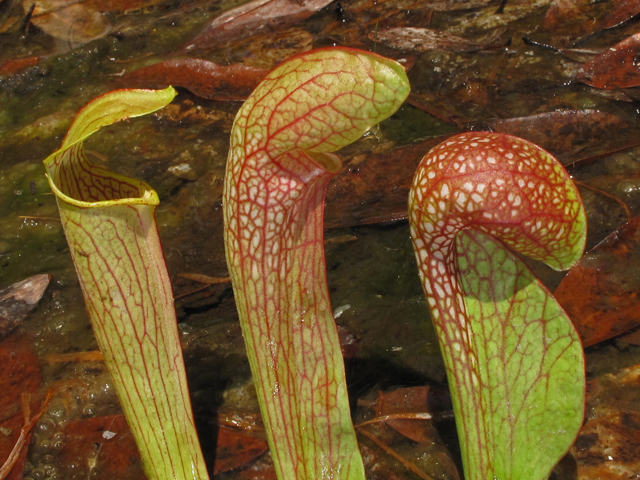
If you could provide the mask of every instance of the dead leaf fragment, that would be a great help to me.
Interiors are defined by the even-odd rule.
[[[640,60],[638,56],[640,53],[640,32],[627,38],[604,52],[592,60],[583,65],[576,77],[577,80],[597,88],[606,89],[626,88],[640,86]]]
[[[230,470],[241,467],[257,458],[269,449],[266,441],[247,434],[237,429],[228,427],[221,425],[218,432],[214,465],[214,475]]]
[[[31,339],[23,335],[14,335],[0,344],[0,425],[3,429],[4,434],[0,433],[0,477],[9,480],[18,480],[22,478],[22,469],[25,461],[33,424],[29,422],[31,406],[28,400],[39,392],[42,381],[42,374],[40,370],[40,363],[31,343]],[[39,402],[34,404],[34,408],[38,407]]]
[[[246,39],[235,43],[227,48],[226,51],[230,58],[236,59],[244,65],[250,65],[270,70],[283,61],[295,55],[311,50],[313,47],[313,35],[303,29],[297,28],[292,28],[286,30],[260,35],[254,35]]]
[[[476,52],[487,48],[486,44],[471,41],[457,36],[427,28],[405,27],[399,27],[395,28],[391,28],[369,33],[370,40],[375,40],[394,49],[405,50],[423,51],[442,50],[460,52]]]
[[[23,478],[22,472],[26,458],[27,450],[31,440],[34,426],[44,412],[51,397],[51,393],[49,393],[43,402],[35,416],[31,417],[31,395],[27,393],[23,393],[21,397],[22,401],[23,419],[23,424],[21,428],[12,428],[11,437],[14,432],[19,432],[11,451],[6,456],[6,452],[0,453],[0,460],[5,459],[4,463],[0,467],[0,480],[18,480]],[[15,417],[8,422],[4,422],[8,425],[17,418]],[[0,445],[0,451],[5,449]],[[3,428],[7,428],[4,423]]]
[[[407,218],[407,209],[408,195],[414,172],[423,156],[446,137],[438,137],[413,145],[405,146],[378,154],[357,156],[339,173],[329,186],[327,191],[325,213],[325,227],[334,228],[384,222]]]
[[[593,2],[589,0],[553,0],[545,16],[542,26],[545,31],[557,33],[562,32],[565,41],[590,34],[598,31],[601,27],[599,20],[606,6],[606,2]]]
[[[0,340],[4,339],[10,333],[22,323],[32,310],[36,307],[48,285],[52,275],[44,274],[33,276],[0,290]]]
[[[103,15],[100,5],[96,5],[96,0],[82,3],[52,0],[45,0],[37,3],[30,21],[49,35],[66,41],[74,48],[94,39],[106,36],[114,29],[107,16]],[[25,13],[29,11],[34,2],[30,0],[23,0],[23,6]]]
[[[639,402],[640,366],[636,365],[608,374],[600,375],[587,383],[586,421],[570,451],[573,462],[568,462],[569,469],[560,478],[574,478],[578,480],[611,479],[635,479],[640,469],[640,406]],[[561,463],[559,470],[564,469]]]
[[[559,110],[522,117],[495,120],[485,124],[495,131],[509,134],[530,140],[558,157],[564,165],[582,160],[614,152],[639,144],[640,132],[637,127],[618,116],[597,110]]]
[[[14,414],[14,416],[0,423],[0,427],[5,434],[0,434],[0,479],[5,480],[3,476],[3,469],[8,472],[8,476],[6,476],[6,480],[21,480],[29,442],[31,438],[28,436],[22,441],[28,444],[23,447],[20,458],[16,459],[11,457],[15,447],[21,440],[22,429],[24,426],[24,416],[22,412]]]
[[[16,413],[12,407],[19,405],[22,393],[27,393],[35,395],[39,390],[42,382],[42,377],[39,360],[32,347],[30,339],[22,335],[14,335],[0,343],[0,421],[7,417],[3,415]]]
[[[612,28],[625,22],[640,13],[640,0],[620,0],[622,1],[613,2],[613,6],[611,8],[603,18],[601,22],[601,28]]]
[[[28,57],[15,59],[10,59],[4,62],[0,67],[0,76],[5,75],[10,75],[18,73],[27,68],[33,66],[37,65],[39,61],[39,56],[32,56]]]
[[[64,446],[58,455],[59,461],[61,478],[90,478],[94,480],[111,480],[115,479],[142,480],[147,478],[143,472],[138,451],[132,435],[124,417],[122,414],[96,417],[70,422],[64,427],[65,439]]]
[[[230,10],[212,20],[183,50],[190,52],[196,52],[210,50],[213,46],[225,43],[231,39],[235,40],[257,34],[266,33],[291,26],[309,17],[322,8],[329,4],[333,0],[306,0],[301,2],[293,0],[254,0]]]
[[[609,236],[585,255],[578,265],[571,269],[553,294],[572,320],[586,347],[615,336],[640,324],[640,216],[637,216]]]
[[[452,409],[448,392],[444,389],[439,389],[428,386],[400,388],[389,392],[380,391],[375,407],[377,417],[390,417],[384,421],[399,433],[415,442],[422,443],[430,441],[432,437],[429,431],[425,430],[424,420],[431,419],[435,415]]]
[[[184,87],[200,97],[222,101],[240,101],[245,99],[268,72],[261,68],[237,64],[222,66],[210,61],[192,58],[179,58],[165,61],[136,70],[122,77],[118,82],[129,88],[164,88],[170,85]]]
[[[383,453],[397,461],[403,467],[424,480],[444,479],[451,480],[460,480],[457,468],[448,449],[443,443],[431,419],[434,413],[451,412],[450,396],[446,388],[421,386],[417,387],[400,388],[389,392],[380,392],[376,401],[368,406],[374,409],[375,417],[356,426],[359,435],[363,435],[380,448],[380,452],[363,450],[363,455],[370,472],[379,471],[372,478],[405,478],[405,476],[396,476],[394,466],[387,465]],[[365,406],[364,401],[359,401],[359,405]]]
[[[48,354],[43,357],[43,361],[50,364],[55,363],[78,362],[90,362],[103,361],[103,356],[100,351],[95,350],[95,351],[72,352],[68,353],[56,354]]]
[[[227,276],[223,277],[212,277],[207,275],[195,273],[179,273],[177,277],[185,278],[199,283],[203,283],[208,285],[213,284],[226,283],[230,283],[231,281],[230,277]]]

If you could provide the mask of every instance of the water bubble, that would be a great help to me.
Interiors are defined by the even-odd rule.
[[[618,185],[618,190],[627,195],[637,193],[640,189],[640,183],[636,180],[622,180]]]
[[[42,480],[44,479],[46,475],[44,469],[40,467],[33,469],[31,473],[31,477],[35,480]]]
[[[108,394],[113,391],[112,387],[110,383],[106,382],[103,386],[102,384],[102,390],[104,394]]]
[[[38,424],[38,431],[43,432],[49,432],[53,431],[56,425],[56,422],[51,417],[47,416],[43,416]]]
[[[66,409],[64,405],[61,400],[55,399],[50,402],[49,409],[49,415],[53,418],[58,422],[66,416]]]

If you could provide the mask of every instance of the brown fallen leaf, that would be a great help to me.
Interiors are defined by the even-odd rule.
[[[31,23],[53,37],[65,40],[72,49],[94,39],[106,36],[112,31],[113,27],[107,16],[102,14],[105,10],[101,10],[97,0],[87,2],[83,5],[76,2],[48,0],[37,3],[31,17]],[[23,0],[23,6],[25,13],[29,11],[34,2],[30,0]]]
[[[363,428],[359,428],[358,433],[366,437],[374,443],[387,454],[393,458],[415,475],[423,480],[434,480],[434,478],[421,470],[415,464],[415,463],[405,458],[384,442],[377,438],[377,436]]]
[[[61,354],[49,354],[44,356],[43,361],[49,364],[55,363],[78,362],[86,362],[103,361],[103,356],[101,352],[96,350],[96,351],[73,352],[69,353]]]
[[[408,194],[414,172],[423,156],[446,137],[438,137],[413,145],[405,146],[378,154],[357,156],[339,173],[329,186],[327,191],[325,213],[325,227],[335,228],[391,221],[407,218],[407,210]]]
[[[606,8],[606,2],[593,2],[589,0],[553,0],[547,11],[543,21],[542,27],[546,31],[554,33],[562,33],[561,39],[566,42],[594,33],[602,28],[600,24],[599,20]]]
[[[25,13],[29,12],[33,4],[36,4],[29,21],[48,34],[56,38],[61,39],[68,43],[70,47],[74,48],[94,39],[103,37],[112,32],[114,27],[106,13],[120,13],[128,10],[141,8],[162,1],[160,0],[40,0],[36,2],[29,0],[23,0],[22,2]]]
[[[620,334],[640,324],[640,216],[637,216],[609,236],[585,255],[578,265],[571,269],[553,294],[572,320],[585,346],[590,346]]]
[[[224,131],[230,131],[234,117],[232,113],[219,109],[201,105],[195,105],[194,102],[188,99],[184,99],[181,103],[173,103],[168,105],[155,115],[159,118],[173,123],[186,122],[196,122],[201,125],[218,125]]]
[[[6,457],[5,461],[0,467],[0,480],[14,480],[22,479],[22,472],[26,458],[27,450],[31,440],[32,432],[33,428],[44,412],[51,397],[51,391],[47,396],[40,407],[38,412],[35,416],[31,417],[31,407],[30,403],[31,397],[28,393],[23,393],[21,397],[22,401],[23,419],[23,424],[13,447]],[[1,455],[0,461],[5,456]]]
[[[221,101],[240,101],[246,99],[266,74],[267,70],[261,68],[237,64],[222,66],[206,60],[191,58],[178,58],[169,60],[142,68],[127,74],[115,81],[127,88],[163,88],[170,85],[184,87],[200,97]]]
[[[60,478],[90,478],[94,480],[111,480],[116,479],[143,480],[147,478],[144,474],[135,442],[123,414],[89,418],[70,422],[64,428],[65,439],[64,446],[57,456]]]
[[[387,455],[401,464],[403,468],[410,471],[424,480],[440,479],[459,480],[457,468],[450,453],[440,438],[432,420],[436,416],[442,417],[443,413],[452,414],[449,394],[445,388],[421,386],[417,387],[400,388],[389,392],[380,392],[375,402],[367,404],[365,398],[358,401],[359,406],[373,408],[376,417],[356,425],[357,432],[368,439]],[[364,455],[370,470],[379,469],[385,463],[374,451],[369,455]],[[380,474],[380,478],[394,478],[394,468]]]
[[[464,10],[470,10],[485,7],[491,4],[496,4],[495,0],[445,0],[441,1],[437,0],[426,2],[423,0],[376,0],[374,3],[369,0],[353,0],[344,6],[350,11],[358,13],[363,12],[370,13],[378,8],[382,14],[387,12],[384,8],[388,6],[394,11],[397,9],[412,10],[423,8],[428,8],[434,11],[449,12]]]
[[[346,328],[340,325],[337,325],[338,332],[340,344],[342,354],[344,359],[352,359],[356,358],[359,346],[359,339],[354,335]]]
[[[5,469],[10,473],[6,476],[6,480],[21,480],[22,474],[26,460],[26,455],[28,448],[24,448],[22,453],[15,462],[9,458],[16,446],[20,441],[22,430],[25,424],[23,412],[20,412],[0,423],[0,452],[0,466],[7,465]],[[5,479],[2,475],[3,468],[0,468],[0,479]],[[10,471],[8,463],[14,463]],[[25,442],[31,442],[28,435]]]
[[[37,305],[48,285],[52,275],[44,274],[33,276],[0,290],[0,341],[8,336],[14,329],[18,327]]]
[[[225,49],[225,54],[235,62],[240,62],[245,65],[250,65],[270,70],[283,61],[295,55],[311,50],[313,46],[313,35],[300,28],[292,28],[270,33],[254,35],[246,39],[235,42]]]
[[[348,234],[327,238],[325,238],[324,243],[326,245],[345,243],[353,242],[358,240],[358,237],[354,235]]]
[[[28,393],[34,396],[39,392],[42,381],[42,376],[38,357],[34,351],[30,339],[22,335],[13,335],[0,343],[0,421],[17,413],[22,393]]]
[[[250,468],[241,469],[235,474],[235,478],[242,480],[277,480],[273,463],[271,457],[267,455],[263,455],[253,462]]]
[[[266,441],[247,434],[235,428],[232,428],[221,425],[218,431],[216,443],[216,450],[213,471],[214,475],[241,467],[255,459],[267,451],[268,445]]]
[[[425,91],[419,93],[411,92],[407,100],[407,103],[430,114],[444,123],[457,125],[461,130],[464,129],[466,123],[472,121],[472,119],[463,117],[456,110],[454,105],[450,105],[439,101],[431,92]]]
[[[579,480],[610,479],[614,480],[627,479],[635,479],[640,471],[640,412],[638,408],[640,377],[640,365],[636,365],[608,374],[602,374],[587,383],[587,403],[585,413],[586,421],[569,453],[569,462],[562,462],[558,468],[561,478],[572,478]]]
[[[574,179],[574,183],[579,186],[586,188],[598,194],[606,197],[616,202],[622,208],[625,213],[628,222],[632,218],[631,211],[628,205],[622,199],[615,195],[610,194],[606,191],[591,184],[580,181]]]
[[[0,468],[0,479],[6,472],[8,480],[18,480],[22,478],[22,471],[26,457],[27,447],[30,441],[30,434],[32,425],[29,421],[30,413],[31,406],[25,401],[26,397],[37,397],[42,381],[42,377],[38,358],[32,347],[31,339],[22,335],[14,335],[0,343],[0,425],[3,429],[4,434],[0,434],[0,465],[6,462],[4,470]],[[40,401],[36,401],[32,406],[37,409]],[[20,413],[20,408],[24,414]]]
[[[629,333],[622,335],[617,339],[621,341],[628,343],[632,345],[640,345],[640,330],[636,329]]]
[[[640,140],[640,131],[638,127],[615,115],[597,110],[562,110],[521,117],[494,120],[484,124],[495,131],[521,137],[533,142],[557,156],[565,165],[626,149],[639,144]]]
[[[327,228],[333,228],[391,221],[406,218],[408,193],[415,169],[424,155],[437,144],[447,137],[443,136],[412,145],[400,147],[383,153],[357,156],[350,161],[328,187],[325,214]],[[566,165],[594,158],[632,147],[640,143],[640,130],[634,125],[618,116],[596,110],[564,110],[508,119],[492,120],[483,124],[484,128],[521,137],[530,140],[555,155]]]
[[[612,6],[601,20],[601,27],[605,29],[615,27],[625,22],[640,13],[640,0],[621,0],[613,3]]]
[[[432,436],[425,429],[425,424],[419,420],[430,420],[446,411],[450,413],[452,408],[449,394],[446,389],[440,389],[429,386],[400,388],[387,392],[380,391],[376,402],[374,406],[376,417],[364,423],[370,423],[377,420],[382,420],[402,435],[418,443],[429,442]]]
[[[40,57],[36,56],[29,57],[14,59],[10,59],[4,62],[0,67],[0,76],[7,75],[12,75],[18,73],[27,68],[38,64]]]
[[[226,283],[230,283],[231,281],[230,277],[227,276],[223,277],[213,277],[202,274],[192,273],[182,273],[178,274],[178,278],[179,277],[191,280],[200,283],[206,284],[208,285],[213,284]]]
[[[638,60],[638,55],[640,52],[640,32],[627,38],[604,52],[592,60],[583,65],[576,77],[576,80],[597,88],[606,89],[626,88],[640,86],[640,72]]]
[[[301,2],[294,0],[252,0],[252,1],[231,9],[207,24],[203,31],[186,45],[183,50],[190,53],[206,51],[218,45],[250,36],[256,34],[266,33],[289,27],[309,17],[322,8],[329,4],[333,0],[306,0]]]
[[[448,33],[427,28],[405,27],[398,27],[396,28],[389,28],[369,33],[369,38],[389,47],[400,50],[426,51],[441,50],[460,52],[475,52],[491,48],[490,42],[501,35],[507,29],[499,29],[497,35],[492,35],[491,40],[480,42],[471,41]]]

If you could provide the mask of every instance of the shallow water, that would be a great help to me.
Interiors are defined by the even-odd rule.
[[[102,362],[52,362],[45,356],[97,349],[57,212],[41,161],[57,147],[76,110],[96,96],[113,88],[121,73],[162,59],[188,41],[206,21],[232,6],[231,2],[188,1],[170,3],[148,2],[143,8],[109,14],[114,27],[109,35],[79,44],[31,27],[26,35],[14,26],[0,32],[0,62],[17,57],[40,56],[38,64],[0,79],[0,287],[38,273],[53,274],[53,280],[39,306],[17,333],[28,338],[42,362],[43,388],[64,385],[37,426],[25,470],[25,479],[100,478],[100,453],[70,462],[59,455],[64,445],[64,429],[70,422],[121,412]],[[359,155],[388,150],[466,128],[479,128],[499,118],[508,118],[561,109],[600,109],[620,116],[637,128],[635,90],[622,100],[568,80],[578,66],[566,59],[559,61],[555,52],[522,44],[521,32],[535,32],[548,2],[539,2],[540,7],[501,20],[514,40],[510,46],[481,52],[402,52],[377,44],[378,52],[403,59],[413,66],[409,73],[415,95],[431,104],[430,114],[409,105],[343,154],[348,162]],[[222,235],[221,195],[230,127],[240,103],[205,100],[182,89],[171,110],[106,128],[84,143],[87,151],[96,153],[92,159],[120,173],[142,179],[154,187],[162,200],[156,214],[167,264],[177,297],[200,287],[178,274],[195,273],[218,277],[226,275]],[[358,340],[354,357],[346,361],[349,386],[357,420],[372,414],[367,408],[379,389],[445,383],[445,372],[420,285],[406,221],[328,230],[325,237],[343,239],[326,245],[329,289],[338,324]],[[213,458],[211,427],[219,411],[258,412],[230,286],[216,285],[176,300],[193,404],[208,460]],[[217,62],[269,66],[292,53],[309,47],[298,30],[310,32],[315,46],[340,45],[374,49],[366,35],[377,21],[383,26],[424,24],[427,14],[415,1],[381,2],[369,6],[363,2],[342,2],[343,14],[338,14],[334,2],[291,32],[292,44],[262,49],[260,41],[241,40],[203,55]],[[625,222],[625,210],[611,195],[621,198],[635,217],[640,209],[640,150],[631,148],[570,167],[573,177],[598,189],[580,188],[589,217],[589,249]],[[640,363],[640,348],[623,342],[610,342],[587,350],[590,379]],[[432,26],[477,39],[487,34],[490,11],[481,9],[433,13]],[[435,439],[427,456],[409,440],[386,439],[437,478],[456,478],[439,467],[446,449]],[[371,452],[376,447],[363,440],[369,450],[371,477],[411,478],[401,465]],[[440,435],[457,462],[454,426],[450,420],[438,424]],[[564,276],[532,262],[535,273],[553,290]],[[565,462],[555,478],[578,478],[574,467]],[[605,45],[614,34],[606,32],[591,39],[593,46]],[[0,21],[22,15],[21,6],[15,5]],[[246,478],[236,472],[224,474],[224,478]]]

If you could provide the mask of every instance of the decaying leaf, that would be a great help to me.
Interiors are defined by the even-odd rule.
[[[459,52],[476,52],[490,47],[490,42],[474,42],[448,33],[427,28],[403,27],[391,28],[369,33],[369,38],[372,40],[377,39],[378,42],[395,49],[420,51],[443,50]],[[500,30],[498,36],[505,31]]]
[[[227,42],[231,39],[235,40],[256,34],[266,33],[289,27],[309,17],[322,8],[329,4],[332,0],[306,0],[301,2],[289,0],[253,0],[230,10],[209,22],[202,32],[186,45],[183,50],[190,52],[196,52],[209,50],[213,47]]]
[[[35,56],[28,57],[15,59],[10,59],[4,62],[0,67],[0,76],[5,75],[11,75],[19,72],[31,66],[37,65],[39,61],[39,57]]]
[[[581,37],[599,30],[600,26],[599,19],[606,7],[606,2],[592,2],[589,0],[554,0],[547,11],[542,24],[544,30],[551,32],[562,32],[564,42],[569,41],[573,38]]]
[[[6,457],[1,454],[0,461],[4,456],[6,459],[0,467],[0,480],[21,480],[28,447],[30,443],[33,431],[33,428],[44,412],[51,397],[50,392],[40,406],[38,412],[32,418],[31,413],[31,396],[27,393],[23,392],[21,396],[23,415],[23,422],[20,428],[14,428],[7,436],[13,436],[15,430],[18,434],[13,447]],[[5,423],[8,425],[13,425],[13,419]],[[8,428],[3,424],[3,428]]]
[[[32,0],[22,0],[23,9],[25,13],[29,12],[32,6],[35,5],[30,22],[48,34],[65,42],[71,49],[95,39],[104,37],[115,30],[116,26],[114,21],[116,14],[139,12],[144,9],[151,10],[168,2],[166,0],[40,0],[36,2]]]
[[[445,411],[452,412],[451,400],[448,391],[427,386],[420,387],[413,387],[401,388],[387,392],[380,391],[375,406],[376,418],[383,418],[386,423],[399,433],[415,442],[422,443],[427,442],[432,438],[432,434],[425,430],[424,422]]]
[[[164,88],[170,85],[185,87],[195,94],[202,97],[222,101],[237,101],[244,100],[257,85],[267,72],[261,68],[237,64],[224,66],[205,60],[190,58],[181,58],[179,59],[172,59],[136,70],[122,77],[118,82],[127,88]]]
[[[558,157],[564,165],[614,152],[637,145],[640,141],[640,132],[637,126],[633,125],[626,120],[613,114],[597,110],[561,110],[530,115],[530,116],[496,120],[488,122],[487,126],[500,133],[506,133],[530,140]]]
[[[22,480],[22,472],[33,425],[30,412],[31,408],[30,398],[37,396],[41,386],[42,378],[38,357],[33,349],[32,342],[29,337],[21,335],[13,335],[0,343],[0,479],[15,480]],[[33,408],[38,408],[40,401],[33,403]]]
[[[306,31],[300,28],[292,28],[271,33],[266,33],[252,36],[229,45],[226,51],[230,58],[239,61],[243,64],[267,69],[271,69],[283,61],[297,54],[311,50],[313,47],[313,35]]]
[[[81,3],[70,1],[49,0],[37,3],[31,18],[32,23],[53,37],[67,41],[72,47],[76,47],[94,39],[106,36],[112,31],[113,27],[107,16],[102,13],[106,10],[100,7],[101,3],[106,4],[110,3],[96,0]],[[30,0],[23,0],[24,13],[28,12],[34,2]]]
[[[65,427],[64,431],[65,437],[64,446],[59,454],[61,478],[90,478],[94,480],[111,480],[120,478],[130,480],[143,480],[147,478],[143,472],[139,454],[131,432],[123,415],[119,414],[84,419],[69,422]]]
[[[202,125],[218,125],[219,128],[225,131],[229,131],[233,122],[233,115],[221,109],[211,108],[207,106],[195,105],[193,101],[189,99],[185,99],[180,103],[172,103],[156,114],[158,118],[178,124],[182,122],[193,122]]]
[[[612,47],[584,65],[579,72],[576,78],[577,80],[597,88],[606,89],[626,88],[640,86],[640,74],[638,54],[640,53],[640,33],[629,37]]]
[[[367,441],[360,444],[372,478],[405,479],[407,470],[423,480],[443,479],[450,480],[459,480],[459,475],[451,454],[440,438],[432,419],[445,411],[451,414],[450,398],[446,389],[438,387],[419,386],[415,387],[400,388],[387,392],[380,391],[375,402],[369,405],[360,400],[359,405],[368,406],[374,410],[375,417],[359,424],[356,428],[361,436],[365,437],[377,447],[369,452]]]
[[[10,333],[23,322],[28,315],[37,305],[48,285],[52,275],[44,274],[33,276],[0,290],[0,340],[4,339]]]
[[[24,393],[35,394],[39,391],[42,381],[42,377],[39,360],[31,344],[31,340],[25,336],[19,335],[14,335],[0,343],[0,420],[19,412],[20,397]]]
[[[268,446],[266,441],[247,434],[237,429],[228,427],[221,425],[218,431],[213,474],[216,475],[220,473],[240,467],[250,462],[267,451]]]
[[[584,256],[580,263],[570,270],[555,292],[555,296],[572,320],[585,346],[589,346],[615,336],[640,324],[640,216],[637,216],[608,237]]]
[[[640,365],[635,365],[609,374],[604,374],[588,382],[588,389],[586,421],[581,430],[567,460],[559,465],[556,473],[564,473],[561,478],[574,478],[578,480],[592,480],[596,479],[607,480],[636,479],[640,468],[640,410],[638,385],[640,385]]]
[[[640,0],[621,0],[614,2],[610,9],[601,20],[601,28],[612,28],[621,24],[630,19],[639,13],[640,13]]]
[[[16,461],[14,452],[14,458],[10,458],[12,453],[20,440],[21,435],[21,430],[24,425],[24,417],[22,413],[17,413],[12,417],[4,421],[0,421],[0,479],[5,480],[21,480],[28,449],[28,444],[31,440],[30,436],[24,439],[24,443],[20,457]],[[6,477],[3,476],[2,468],[8,473]]]
[[[403,219],[407,216],[406,203],[413,173],[423,155],[447,137],[438,137],[413,145],[400,147],[383,153],[355,157],[328,187],[326,211],[327,226],[334,228]],[[567,110],[542,113],[525,117],[495,120],[485,123],[486,127],[498,132],[506,133],[527,139],[556,155],[565,165],[628,148],[640,143],[640,132],[637,127],[618,116],[597,110]]]
[[[405,146],[378,154],[357,156],[341,171],[327,189],[327,200],[325,211],[327,227],[334,228],[390,221],[407,218],[407,201],[414,171],[425,153],[442,141],[445,137],[437,137],[415,145]]]

